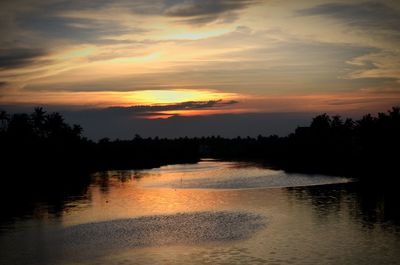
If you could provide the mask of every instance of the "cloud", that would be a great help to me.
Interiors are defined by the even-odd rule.
[[[204,24],[213,22],[217,21],[224,22],[230,22],[236,20],[238,16],[237,12],[247,7],[252,4],[258,2],[254,0],[193,0],[191,1],[179,1],[167,8],[164,12],[166,16],[175,17],[181,18],[181,22],[192,24]]]
[[[166,14],[169,15],[174,16],[189,17],[202,15],[219,14],[229,11],[240,9],[252,2],[248,0],[222,0],[216,1],[212,0],[196,0],[194,1],[183,1],[172,6],[167,10]]]
[[[39,58],[46,54],[43,50],[39,49],[19,48],[12,48],[10,49],[0,49],[0,69],[7,69],[16,68],[24,66],[31,64],[36,63]]]
[[[43,37],[67,39],[81,42],[92,41],[108,35],[142,33],[143,29],[137,27],[138,23],[133,17],[140,17],[142,21],[145,16],[154,16],[172,18],[178,18],[180,22],[195,24],[204,24],[217,21],[222,22],[230,22],[238,19],[238,12],[252,4],[259,2],[259,0],[156,0],[152,1],[142,0],[122,0],[110,1],[100,0],[70,1],[16,0],[9,3],[0,3],[0,30],[4,33],[14,34],[15,29],[24,30],[38,34]],[[126,17],[130,19],[127,24]]]
[[[322,15],[327,16],[344,21],[346,23],[351,26],[355,26],[370,29],[384,29],[400,32],[400,12],[394,8],[380,2],[364,2],[362,3],[331,3],[318,5],[311,8],[303,9],[297,11],[297,14],[301,16],[307,16]]]
[[[39,14],[32,14],[29,16],[21,17],[18,21],[18,26],[29,31],[34,32],[39,36],[50,40],[65,39],[78,43],[100,43],[104,37],[127,34],[142,33],[146,31],[137,27],[129,27],[120,25],[120,23],[116,21],[104,20],[95,20],[83,18],[74,18],[58,16],[50,13],[45,15]]]
[[[400,70],[399,53],[391,51],[381,51],[372,53],[357,57],[347,63],[359,66],[360,70],[351,73],[346,77],[350,79],[365,78],[378,78],[387,79],[400,80]]]
[[[168,48],[164,48],[164,53],[168,54],[178,50],[185,54],[186,51],[203,51],[210,48],[217,51],[210,57],[208,53],[204,56],[199,53],[188,56],[181,61],[176,61],[170,69],[156,69],[143,73],[137,73],[126,68],[122,70],[130,74],[108,76],[107,72],[100,76],[96,74],[90,76],[92,68],[88,68],[86,77],[81,75],[82,68],[75,71],[66,71],[52,77],[48,77],[44,80],[37,79],[23,87],[27,91],[44,91],[48,90],[57,91],[127,91],[153,89],[171,89],[182,88],[199,89],[204,88],[232,92],[250,92],[278,90],[290,90],[304,85],[309,89],[321,89],[321,83],[328,88],[358,86],[362,80],[356,81],[343,80],[358,71],[372,69],[375,65],[355,64],[349,64],[356,58],[381,51],[376,48],[361,44],[335,43],[301,40],[288,37],[281,32],[256,31],[240,26],[237,30],[218,36],[201,40],[176,42]],[[105,49],[103,54],[97,52],[96,57],[102,55],[105,59],[123,55],[129,53],[127,49],[121,50]],[[73,79],[76,75],[82,76],[78,82]],[[138,52],[144,44],[138,44]],[[238,49],[230,49],[233,47],[247,47]],[[275,33],[276,38],[271,37]]]
[[[374,45],[380,48],[365,54],[355,54],[354,57],[345,62],[354,69],[343,76],[349,79],[381,79],[382,82],[387,82],[387,79],[392,82],[400,79],[399,62],[399,52],[397,48],[400,40],[400,11],[399,6],[392,2],[384,2],[368,1],[360,3],[330,3],[318,5],[310,8],[298,10],[296,13],[301,16],[323,16],[332,18],[344,24],[347,28],[351,30],[359,36],[367,36],[366,45]]]
[[[139,105],[127,107],[111,107],[101,110],[114,113],[131,115],[134,114],[137,116],[146,116],[155,114],[159,114],[166,111],[192,110],[211,109],[220,108],[239,103],[238,101],[232,100],[227,101],[221,100],[211,100],[207,101],[191,101],[171,104],[149,105]]]

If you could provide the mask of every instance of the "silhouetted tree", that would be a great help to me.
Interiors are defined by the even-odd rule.
[[[0,132],[4,132],[6,131],[8,127],[9,119],[10,119],[9,116],[6,111],[2,110],[0,112]]]
[[[45,137],[47,136],[47,132],[45,130],[46,116],[46,112],[40,107],[36,107],[31,115],[31,117],[35,133],[40,137]]]
[[[316,116],[315,119],[314,117],[310,126],[313,130],[322,131],[326,131],[330,129],[331,125],[331,120],[330,116],[325,113],[324,114]]]
[[[400,148],[400,107],[394,107],[385,113],[379,113],[376,118],[369,113],[356,121],[338,116],[330,116],[325,113],[313,118],[310,126],[299,127],[292,133],[285,137],[259,135],[257,138],[247,137],[238,137],[231,139],[214,136],[195,138],[184,137],[175,139],[155,138],[146,138],[136,135],[130,140],[113,140],[105,138],[93,143],[82,136],[83,130],[79,125],[69,125],[59,113],[47,113],[41,108],[36,108],[32,114],[14,114],[10,116],[4,111],[0,112],[0,140],[2,150],[0,159],[9,170],[16,168],[23,170],[42,170],[46,168],[54,169],[59,168],[73,170],[77,169],[94,170],[143,168],[154,167],[170,163],[193,162],[198,161],[201,156],[223,159],[233,159],[262,161],[271,166],[293,171],[301,171],[358,176],[380,176],[379,172],[386,171],[397,174],[398,152]]]

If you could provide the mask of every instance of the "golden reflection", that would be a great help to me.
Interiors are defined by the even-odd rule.
[[[261,193],[271,203],[283,196],[286,192],[281,189],[272,189],[267,192],[260,190],[243,190],[239,192],[235,190],[192,189],[166,188],[149,188],[152,184],[170,182],[180,183],[185,187],[185,181],[207,178],[213,179],[230,174],[233,170],[230,163],[222,164],[221,168],[215,167],[215,162],[202,162],[195,167],[178,165],[173,165],[151,170],[140,171],[127,171],[123,172],[113,171],[95,175],[93,183],[89,190],[90,206],[78,211],[72,211],[63,216],[63,224],[68,226],[83,223],[106,220],[120,219],[148,215],[171,214],[185,212],[236,210],[241,209],[247,211],[253,208],[252,195]]]
[[[205,190],[201,190],[157,189],[143,189],[139,188],[136,181],[131,181],[123,183],[118,183],[119,181],[111,181],[109,189],[105,191],[98,187],[92,187],[90,191],[91,205],[87,209],[77,212],[71,212],[64,216],[64,225],[72,225],[97,221],[117,219],[146,215],[165,214],[169,214],[192,211],[205,211],[216,210],[217,208],[229,204],[223,200],[230,197],[222,197],[220,196],[228,192],[220,192]]]

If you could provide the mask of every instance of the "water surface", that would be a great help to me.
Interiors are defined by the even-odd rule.
[[[380,192],[376,189],[366,189],[346,178],[317,175],[290,174],[280,171],[262,168],[246,163],[211,161],[207,160],[196,164],[174,165],[149,170],[100,172],[93,175],[90,185],[85,189],[50,200],[40,200],[24,211],[16,211],[2,219],[0,226],[0,264],[225,264],[400,264],[400,235],[398,197],[388,192]]]

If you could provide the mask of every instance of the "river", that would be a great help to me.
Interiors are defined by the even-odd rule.
[[[205,159],[195,164],[171,165],[149,170],[130,170],[99,172],[92,175],[90,184],[79,192],[58,197],[56,201],[40,200],[31,203],[28,211],[17,211],[21,203],[14,206],[12,201],[2,202],[15,210],[0,222],[0,264],[175,264],[400,264],[400,225],[398,197],[396,192],[383,191],[376,187],[367,188],[352,179],[319,175],[298,174],[259,167],[255,164],[240,162],[225,162]]]

